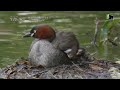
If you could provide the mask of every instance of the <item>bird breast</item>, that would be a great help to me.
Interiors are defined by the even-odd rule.
[[[31,45],[31,47],[29,55],[29,59],[31,63],[32,64],[36,66],[42,65],[42,66],[46,67],[55,66],[63,63],[67,63],[69,61],[67,55],[63,52],[58,49],[54,48],[54,47],[49,41],[45,40],[36,40],[36,43],[34,40],[34,44]]]

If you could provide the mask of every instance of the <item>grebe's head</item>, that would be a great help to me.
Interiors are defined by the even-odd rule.
[[[22,37],[33,37],[39,39],[45,39],[49,41],[52,41],[56,36],[54,29],[48,25],[44,24],[39,24],[41,25],[34,26],[31,30],[31,31],[27,33]]]

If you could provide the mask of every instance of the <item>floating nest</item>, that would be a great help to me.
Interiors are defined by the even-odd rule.
[[[35,67],[31,66],[31,65],[28,60],[24,59],[22,59],[18,61],[11,65],[7,66],[4,68],[0,69],[0,78],[3,79],[120,79],[120,64],[115,62],[103,60],[97,60],[93,57],[87,54],[83,54],[75,61],[76,60],[70,61],[73,63],[70,65],[62,65],[49,68],[39,67]]]

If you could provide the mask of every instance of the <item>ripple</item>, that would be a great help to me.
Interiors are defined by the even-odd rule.
[[[10,49],[15,47],[8,47],[6,48],[10,48]]]
[[[15,52],[11,51],[13,52],[9,51],[5,51],[7,52],[14,53],[15,54],[20,53],[22,52],[17,52],[13,51]]]
[[[0,42],[6,42],[11,41],[13,40],[4,39],[0,39]]]
[[[96,14],[86,14],[88,15],[84,14],[82,14],[81,13],[80,18],[87,18],[96,17]]]
[[[0,32],[0,35],[16,35],[10,32]]]
[[[27,27],[27,25],[21,25],[17,26],[22,28],[24,27]]]
[[[37,18],[36,20],[22,20],[18,22],[19,24],[26,23],[34,23],[38,22]]]
[[[58,23],[65,22],[72,22],[72,20],[68,19],[55,19],[54,22],[60,22]]]
[[[34,14],[39,14],[36,12],[26,11],[22,11],[24,12],[20,12],[16,14],[21,16],[25,15],[29,15]]]
[[[31,23],[33,21],[27,20],[21,20],[23,21],[19,21],[19,23]]]
[[[118,15],[119,17],[120,13],[109,13],[113,15]]]
[[[0,28],[0,32],[10,32],[14,30],[11,30]]]
[[[5,21],[1,19],[0,18],[0,23],[5,23]]]

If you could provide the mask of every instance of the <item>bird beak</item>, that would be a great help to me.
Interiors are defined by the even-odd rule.
[[[29,32],[27,33],[22,37],[31,37],[32,34]]]

